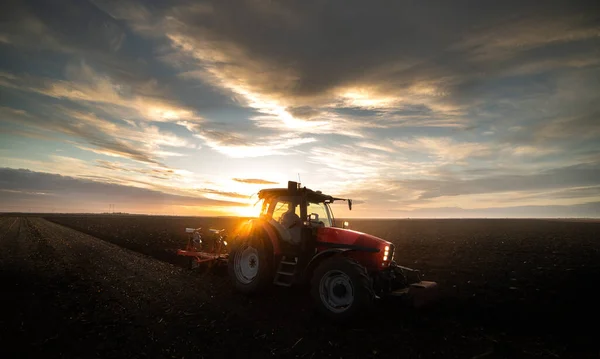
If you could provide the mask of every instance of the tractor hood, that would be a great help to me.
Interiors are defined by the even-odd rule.
[[[345,247],[359,249],[369,249],[373,251],[375,250],[383,252],[384,246],[390,246],[391,243],[378,237],[368,234],[352,230],[332,227],[322,227],[317,230],[317,239],[318,245],[322,245],[330,247]]]

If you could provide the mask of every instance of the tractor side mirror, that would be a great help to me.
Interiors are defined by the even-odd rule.
[[[309,215],[309,222],[317,222],[319,221],[319,217],[317,213],[312,213],[310,214]]]
[[[346,201],[348,202],[348,206],[349,210],[352,210],[352,201],[353,200],[349,199]]]

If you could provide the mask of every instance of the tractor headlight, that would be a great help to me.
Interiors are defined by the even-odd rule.
[[[390,248],[389,246],[385,246],[384,250],[384,254],[383,259],[384,262],[388,260],[389,252]]]
[[[223,243],[226,247],[228,245],[227,241],[223,241]]]

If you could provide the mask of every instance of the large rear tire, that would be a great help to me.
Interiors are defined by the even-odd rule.
[[[237,291],[246,294],[252,294],[264,291],[273,281],[272,261],[273,255],[271,247],[267,241],[260,236],[252,236],[244,238],[240,238],[233,243],[229,253],[228,266],[229,275]]]
[[[318,310],[324,315],[336,321],[344,321],[358,317],[371,309],[375,296],[370,279],[365,268],[355,261],[349,258],[339,255],[323,260],[316,269],[311,280],[311,294]]]

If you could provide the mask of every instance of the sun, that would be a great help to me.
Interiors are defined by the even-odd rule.
[[[254,206],[250,205],[242,206],[244,205],[240,206],[236,206],[228,208],[228,209],[231,213],[240,217],[258,217],[260,214],[261,206],[259,205]]]

